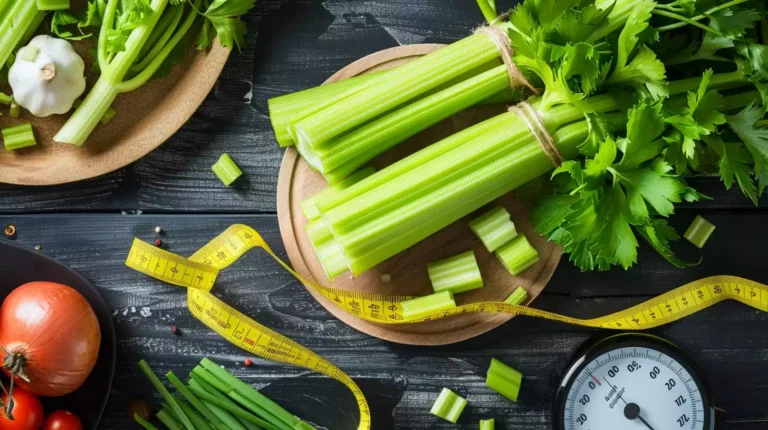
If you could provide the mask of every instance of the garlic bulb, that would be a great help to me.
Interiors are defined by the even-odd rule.
[[[19,105],[38,117],[46,117],[53,114],[62,114],[67,112],[72,108],[74,101],[85,91],[84,62],[68,41],[51,37],[46,35],[40,35],[32,39],[29,44],[18,51],[15,61],[9,70],[8,79],[12,89],[14,98]]]

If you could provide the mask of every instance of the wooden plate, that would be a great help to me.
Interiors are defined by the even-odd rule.
[[[305,163],[293,148],[289,148],[284,156],[279,175],[277,201],[280,230],[290,260],[295,270],[303,276],[320,284],[356,291],[419,296],[432,292],[426,268],[428,262],[453,255],[470,249],[474,250],[485,282],[484,288],[457,295],[458,304],[483,301],[503,301],[517,286],[527,289],[531,301],[539,295],[555,270],[561,255],[561,248],[535,234],[529,219],[529,208],[508,195],[501,198],[498,202],[508,209],[519,231],[525,234],[541,255],[540,262],[517,277],[511,276],[495,258],[470,231],[467,225],[469,219],[463,219],[356,278],[344,273],[331,283],[325,276],[303,229],[307,222],[300,208],[300,202],[328,186],[323,178]],[[404,344],[435,345],[454,343],[482,334],[509,320],[513,316],[485,314],[467,314],[431,322],[401,325],[384,325],[367,322],[346,312],[310,289],[314,297],[331,313],[347,324],[367,334],[383,339]],[[379,169],[400,158],[463,128],[502,111],[501,107],[472,109],[440,123],[401,144],[374,160],[372,164]],[[329,78],[326,84],[367,72],[391,68],[438,49],[444,45],[410,45],[385,50],[356,61]],[[392,279],[385,284],[380,277],[387,273]]]
[[[46,118],[37,118],[22,109],[22,115],[16,120],[7,115],[0,116],[0,124],[3,128],[32,121],[38,146],[15,151],[0,150],[0,182],[25,185],[51,185],[77,181],[105,174],[125,166],[137,160],[159,146],[171,136],[190,118],[214,85],[231,51],[215,41],[209,51],[198,51],[191,47],[185,63],[174,67],[170,75],[161,79],[153,79],[135,91],[119,95],[113,106],[118,113],[108,125],[98,125],[83,147],[52,142],[52,138],[65,122],[69,115],[56,115]],[[74,42],[76,49],[86,63],[87,92],[99,77],[91,71],[92,60],[87,51],[93,41]]]

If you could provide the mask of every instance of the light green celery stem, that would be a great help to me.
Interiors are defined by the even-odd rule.
[[[370,88],[359,91],[319,112],[291,124],[295,132],[295,137],[306,140],[316,147],[367,121],[449,80],[496,58],[500,55],[497,47],[487,35],[477,33],[389,72],[372,81]]]
[[[517,287],[504,301],[504,303],[515,305],[521,305],[528,300],[528,294],[526,290],[521,287]]]
[[[690,18],[690,20],[695,21],[699,21],[709,17],[712,14],[721,10],[729,8],[739,4],[745,3],[751,0],[734,0],[729,2],[728,2],[709,9],[703,13]],[[667,31],[686,26],[689,23],[685,22],[677,22],[675,23],[659,27],[656,29],[661,32]]]
[[[707,89],[725,89],[743,87],[741,86],[752,85],[747,76],[738,70],[733,72],[717,74],[713,74]],[[668,89],[670,96],[689,92],[697,90],[701,82],[701,77],[695,77],[693,78],[684,79],[669,82]]]
[[[383,169],[365,180],[354,185],[317,203],[318,208],[321,213],[325,213],[346,202],[380,186],[437,157],[499,126],[506,124],[506,117],[496,116],[452,135],[417,152]]]
[[[701,249],[715,230],[716,226],[711,223],[699,215],[698,214],[684,234],[684,238],[697,247]]]
[[[133,417],[136,422],[142,427],[147,430],[159,430],[155,426],[146,420],[141,417],[138,413],[134,413]]]
[[[46,11],[38,11],[38,12],[27,28],[25,33],[16,47],[20,47],[24,45],[36,34],[46,15]]]
[[[250,386],[219,366],[211,360],[204,358],[200,364],[222,382],[230,386],[236,392],[241,394],[260,406],[269,411],[282,421],[292,426],[301,420],[299,419],[271,400]]]
[[[213,430],[213,428],[195,409],[191,407],[178,396],[174,394],[175,399],[181,408],[193,424],[196,430]]]
[[[268,106],[270,119],[276,139],[281,147],[291,146],[295,143],[286,127],[287,118],[304,111],[336,96],[352,90],[359,90],[359,86],[386,72],[375,72],[361,75],[326,85],[322,85],[305,90],[269,99]]]
[[[220,420],[208,409],[202,403],[173,372],[167,372],[166,377],[171,383],[184,397],[188,401],[192,404],[194,408],[204,415],[207,420],[216,428],[220,430],[228,430]]]
[[[504,207],[497,206],[469,222],[469,228],[481,241],[489,252],[494,251],[517,236],[515,225],[510,219],[510,215]]]
[[[17,0],[9,6],[6,14],[0,24],[0,65],[5,65],[9,57],[16,48],[31,26],[35,23],[39,23],[38,16],[41,12],[37,8],[36,4],[34,0]]]
[[[455,256],[429,263],[427,267],[428,274],[432,285],[433,291],[437,293],[445,291],[449,291],[456,294],[483,287],[483,279],[473,251],[467,251]]]
[[[196,395],[205,401],[209,402],[226,410],[237,417],[248,421],[266,430],[280,430],[279,428],[259,417],[247,411],[242,407],[231,402],[224,401],[211,394],[201,389],[190,386],[189,389]]]
[[[204,400],[200,399],[201,403],[209,410],[230,430],[248,430],[245,426],[238,421],[234,416],[222,408]],[[206,390],[202,384],[194,379],[190,379],[188,383],[190,387],[196,387],[202,390],[208,391],[210,394],[215,395],[216,391],[215,388],[210,387],[213,392]]]
[[[457,170],[466,171],[464,167],[472,165],[478,167],[492,162],[511,150],[507,146],[515,137],[527,136],[530,132],[523,121],[514,112],[507,112],[489,120],[494,122],[500,118],[501,124],[471,141],[426,162],[400,176],[395,180],[391,180],[328,211],[323,211],[323,215],[330,223],[335,235],[345,233],[382,215],[390,214],[417,195],[422,195],[446,183],[452,179],[464,177]],[[557,114],[541,116],[545,125],[552,122],[548,117],[555,117],[559,121],[573,121],[584,117],[578,109],[566,107],[556,107],[551,110]],[[361,182],[363,184],[377,177],[381,172]]]
[[[511,274],[516,276],[535,264],[539,261],[539,254],[526,238],[527,237],[521,235],[498,249],[495,254],[505,267]]]
[[[726,111],[745,107],[756,101],[759,101],[761,96],[758,91],[751,91],[747,92],[723,96],[723,106],[719,109],[722,111]]]
[[[0,0],[0,22],[5,20],[7,11],[12,4],[18,0]]]
[[[514,402],[518,402],[519,393],[521,386],[523,377],[522,373],[500,361],[493,357],[487,373],[486,385],[490,388]]]
[[[36,0],[36,3],[39,10],[49,11],[50,10],[65,10],[70,8],[70,0]],[[26,0],[31,1],[33,0]]]
[[[491,165],[477,176],[458,185],[460,189],[453,190],[449,187],[439,191],[437,196],[451,194],[450,198],[443,198],[441,202],[432,202],[422,199],[414,204],[404,206],[405,210],[414,210],[414,216],[400,214],[402,219],[391,233],[387,233],[385,238],[373,236],[368,240],[379,245],[371,245],[366,249],[358,249],[355,258],[350,258],[350,269],[355,276],[365,271],[415,244],[482,206],[534,178],[552,169],[552,164],[532,137],[527,137],[528,145],[498,163]],[[555,138],[561,151],[567,159],[578,155],[578,147],[588,135],[587,123],[581,122],[567,126],[555,133]],[[497,170],[497,176],[492,181],[486,176],[489,170]],[[432,200],[437,200],[433,195]]]
[[[348,261],[341,246],[333,237],[329,224],[324,219],[318,219],[311,222],[305,227],[305,231],[326,275],[328,279],[332,280],[340,274],[348,270]]]
[[[184,427],[172,416],[171,412],[167,409],[161,409],[156,415],[157,419],[162,423],[170,430],[182,430]]]
[[[298,146],[299,150],[313,152],[319,162],[313,167],[322,172],[329,171],[352,160],[359,166],[417,133],[501,91],[509,85],[509,78],[506,66],[501,65],[491,70],[464,81],[432,95],[410,104],[368,124],[330,141],[319,148],[306,148],[301,141]]]
[[[162,18],[144,45],[143,45],[137,58],[138,62],[131,65],[129,71],[133,73],[138,73],[145,69],[150,63],[160,52],[174,33],[182,17],[184,10],[184,2],[182,4],[171,6],[169,11],[163,14]]]
[[[591,44],[616,31],[623,28],[636,4],[636,0],[616,0],[615,5],[613,9],[607,18],[607,23],[601,27],[597,28],[586,41],[586,42]],[[605,7],[609,6],[611,2],[603,2]]]
[[[320,218],[320,213],[318,208],[317,210],[317,202],[328,198],[333,194],[339,192],[372,175],[376,170],[372,166],[359,171],[337,184],[328,187],[314,195],[302,201],[300,206],[304,214],[309,221],[312,221]]]
[[[443,291],[441,292],[401,302],[404,319],[414,319],[452,308],[456,306],[453,294],[449,291]]]
[[[15,150],[36,145],[36,142],[31,123],[26,123],[16,126],[2,129],[2,135],[4,142],[5,149],[9,151]]]
[[[55,142],[82,145],[100,121],[120,92],[125,92],[119,87],[154,27],[162,15],[169,0],[153,0],[151,4],[154,13],[133,30],[127,40],[125,51],[118,53],[108,65],[99,58],[99,63],[102,73],[93,88],[88,94],[81,105],[75,111],[69,119],[54,137]],[[99,45],[100,52],[108,32],[101,30]],[[118,0],[110,0],[107,6],[108,11],[113,10]],[[107,24],[114,20],[114,13],[110,16],[107,12],[104,19]]]
[[[457,394],[447,388],[443,388],[431,409],[429,413],[455,424],[460,417],[468,402]]]
[[[486,420],[480,420],[479,425],[479,430],[495,430],[495,419],[490,419]]]

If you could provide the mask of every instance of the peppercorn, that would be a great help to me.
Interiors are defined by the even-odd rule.
[[[251,359],[247,359],[244,361],[244,365],[247,367],[253,366],[252,365],[253,363]]]
[[[154,230],[156,234],[161,234],[163,233],[163,229],[159,226],[155,227],[155,230]]]
[[[6,236],[10,239],[15,239],[17,231],[14,225],[10,224],[5,227],[4,232]]]
[[[163,245],[163,241],[159,239],[156,239],[154,244],[155,244],[156,247],[162,247]]]
[[[171,327],[171,332],[175,335],[180,335],[180,330],[175,325]]]

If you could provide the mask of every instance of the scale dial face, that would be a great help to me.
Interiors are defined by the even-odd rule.
[[[646,335],[631,334],[614,336],[596,344],[571,366],[559,389],[555,415],[560,430],[712,430],[714,412],[706,386],[699,377],[694,364],[678,349],[665,341]]]

